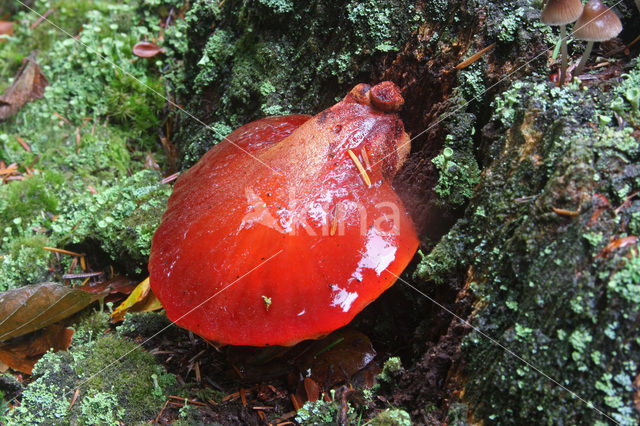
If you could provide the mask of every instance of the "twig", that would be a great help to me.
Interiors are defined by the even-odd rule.
[[[495,48],[496,44],[494,43],[482,49],[467,59],[457,65],[456,66],[455,68],[459,70],[467,67],[478,60],[479,59],[486,53]]]
[[[44,13],[45,14],[40,15],[36,21],[32,24],[31,23],[30,29],[32,30],[35,28],[43,21],[52,13],[54,12],[54,9],[52,8],[48,10]]]

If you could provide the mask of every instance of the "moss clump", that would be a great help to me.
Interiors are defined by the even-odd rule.
[[[174,376],[166,373],[154,360],[150,354],[144,352],[133,342],[110,335],[103,335],[91,341],[73,346],[68,352],[48,353],[36,364],[33,373],[35,380],[28,385],[22,394],[21,405],[14,410],[8,424],[117,424],[122,421],[133,422],[149,421],[156,416],[168,395],[175,390],[176,381]],[[72,408],[68,408],[77,388],[80,392]]]
[[[437,194],[444,200],[455,206],[463,205],[472,195],[474,186],[480,181],[480,171],[474,157],[468,153],[462,153],[456,152],[447,147],[445,147],[442,153],[437,156],[432,160],[439,172],[439,178],[438,183],[435,189]]]
[[[639,318],[637,289],[640,279],[637,248],[627,247],[598,256],[609,243],[628,234],[640,207],[636,200],[616,214],[609,207],[600,212],[597,193],[606,197],[615,207],[640,188],[640,146],[630,127],[622,128],[608,124],[595,131],[588,123],[598,123],[598,116],[610,114],[610,96],[593,87],[583,91],[574,86],[557,88],[548,82],[515,82],[495,102],[495,113],[482,134],[487,166],[463,216],[420,265],[416,274],[425,279],[452,279],[464,270],[479,301],[473,324],[534,366],[526,365],[473,330],[463,341],[465,398],[475,418],[504,423],[547,423],[563,419],[572,423],[593,423],[606,420],[591,404],[621,423],[637,423],[638,415],[632,400],[632,385],[640,359],[640,341],[634,327]],[[537,369],[549,375],[589,403],[573,398],[562,388],[550,382]]]
[[[203,130],[201,124],[187,117],[181,118],[180,142],[185,166],[193,164],[207,150],[231,130],[261,116],[294,113],[312,113],[332,104],[359,80],[366,80],[373,61],[390,52],[399,50],[417,25],[416,17],[421,13],[411,4],[395,0],[297,2],[254,0],[247,3],[229,2],[195,2],[186,17],[189,46],[186,54],[185,69],[172,80],[179,91],[179,96],[187,100],[187,111],[204,111],[199,117],[213,126],[214,130]],[[215,27],[213,34],[203,29]]]
[[[0,261],[0,273],[3,277],[2,290],[44,280],[58,280],[65,269],[66,263],[61,265],[55,264],[55,256],[41,248],[47,246],[60,247],[94,241],[90,244],[99,247],[121,266],[131,272],[141,274],[149,254],[151,238],[158,225],[171,189],[168,185],[161,184],[158,173],[150,171],[141,171],[120,181],[116,181],[95,195],[87,190],[79,196],[81,181],[72,183],[56,194],[60,202],[53,211],[45,210],[5,222],[0,248],[3,257]],[[0,188],[8,187],[7,192],[20,197],[21,186],[10,184]],[[33,201],[34,209],[45,207],[37,201]],[[6,207],[7,217],[12,209]],[[21,195],[25,198],[29,196],[28,192]],[[39,179],[35,176],[24,180]]]
[[[376,377],[376,383],[371,390],[375,393],[380,393],[383,391],[390,393],[392,393],[397,386],[401,376],[404,371],[401,361],[399,357],[390,357],[384,364],[381,372]]]
[[[166,316],[164,312],[146,312],[142,313],[127,313],[123,322],[116,328],[119,335],[130,338],[135,338],[139,336],[149,337],[153,336],[157,333],[166,329],[172,326],[172,324]]]
[[[73,205],[63,209],[58,219],[51,224],[52,236],[63,244],[80,243],[90,236],[98,240],[102,249],[114,259],[125,259],[139,266],[136,272],[140,274],[149,254],[152,235],[158,225],[172,187],[160,183],[160,175],[152,171],[140,171],[98,194],[92,195],[87,201],[88,205]]]
[[[371,420],[367,424],[374,426],[411,426],[412,424],[409,414],[405,411],[400,409],[388,409],[383,411],[378,414]]]
[[[72,347],[74,347],[94,341],[100,336],[105,333],[109,326],[110,314],[103,310],[95,311],[84,311],[74,324],[74,333],[72,343]]]
[[[18,11],[13,19],[19,21],[14,38],[0,44],[0,82],[10,82],[22,59],[35,49],[39,50],[38,61],[49,82],[43,99],[28,103],[14,116],[0,124],[0,159],[7,164],[16,163],[25,180],[0,185],[0,274],[3,278],[0,291],[42,280],[58,280],[61,272],[69,266],[68,259],[58,260],[50,253],[42,250],[43,246],[82,245],[86,251],[105,251],[114,263],[129,272],[143,272],[151,236],[162,212],[170,188],[159,184],[160,175],[143,171],[145,155],[151,151],[161,163],[164,157],[156,140],[164,100],[152,91],[165,92],[155,66],[162,66],[162,59],[152,60],[136,58],[132,53],[132,46],[138,41],[154,37],[160,30],[157,16],[135,6],[108,0],[36,0],[32,7],[41,14],[51,8],[57,12],[49,19],[73,36],[78,35],[78,42],[44,22],[33,29],[28,28],[35,16],[27,10]],[[19,136],[31,146],[31,152],[26,151],[17,140]]]
[[[532,2],[523,0],[519,0],[511,2],[505,3],[486,2],[482,1],[478,2],[480,6],[486,8],[486,12],[487,20],[485,24],[485,29],[488,40],[496,40],[502,45],[511,44],[517,44],[520,51],[530,50],[532,45],[536,43],[535,38],[543,38],[547,45],[555,43],[553,32],[550,27],[545,25],[540,22],[540,5],[532,4]]]

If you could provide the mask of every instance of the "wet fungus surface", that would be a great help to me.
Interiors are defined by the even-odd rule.
[[[152,288],[166,309],[168,317],[179,325],[217,343],[254,346],[292,345],[302,340],[321,337],[344,325],[394,283],[413,256],[419,244],[412,222],[390,183],[410,150],[409,138],[396,112],[404,102],[399,90],[392,82],[384,82],[372,87],[360,83],[340,102],[315,116],[297,115],[265,118],[242,126],[213,148],[193,167],[183,174],[176,184],[161,225],[153,238],[149,268]]]

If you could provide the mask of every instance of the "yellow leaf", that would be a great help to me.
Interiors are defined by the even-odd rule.
[[[151,290],[150,287],[149,276],[137,286],[123,303],[117,307],[111,315],[111,322],[119,322],[124,319],[124,315],[128,312],[145,312],[157,310],[162,308],[162,306]]]

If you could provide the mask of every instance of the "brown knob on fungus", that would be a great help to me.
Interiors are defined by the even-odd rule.
[[[389,81],[385,81],[373,87],[369,92],[372,104],[381,111],[390,113],[398,111],[404,102],[403,98],[398,87],[393,83]]]
[[[583,6],[581,0],[549,0],[541,15],[542,22],[550,26],[559,26],[561,39],[561,52],[562,60],[560,76],[558,84],[560,86],[564,84],[566,77],[566,72],[568,60],[568,56],[566,38],[566,25],[575,22],[580,16],[583,10]]]
[[[398,115],[394,113],[402,103],[399,89],[392,83],[384,82],[377,86],[357,85],[342,101],[313,117],[301,115],[265,118],[240,127],[212,149],[177,181],[161,223],[153,238],[149,265],[151,287],[173,322],[217,343],[253,346],[292,345],[304,339],[319,338],[348,323],[355,315],[392,285],[412,258],[418,246],[418,239],[411,219],[391,185],[393,177],[408,153],[409,138]]]
[[[607,41],[617,36],[622,30],[622,24],[620,20],[614,12],[599,0],[590,0],[584,8],[583,12],[575,24],[573,34],[577,39],[587,41],[587,45],[579,63],[573,75],[579,75],[586,63],[591,52],[594,42]]]

